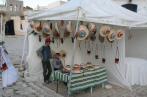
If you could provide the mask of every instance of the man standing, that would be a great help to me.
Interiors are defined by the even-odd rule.
[[[45,45],[44,45],[37,51],[37,55],[42,58],[42,62],[43,70],[44,81],[45,83],[49,83],[50,81],[50,77],[52,70],[51,63],[50,65],[50,60],[52,57],[54,52],[51,50],[50,46],[51,40],[49,36],[45,39]]]

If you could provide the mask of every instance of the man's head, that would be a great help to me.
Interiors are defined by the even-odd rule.
[[[51,40],[49,36],[45,39],[45,45],[48,46],[50,45]]]
[[[60,53],[56,53],[54,57],[57,59],[61,58],[60,57]]]

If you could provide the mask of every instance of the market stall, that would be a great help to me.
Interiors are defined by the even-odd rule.
[[[88,62],[90,62],[95,65],[105,66],[105,67],[107,71],[108,81],[111,83],[124,87],[131,88],[130,84],[126,78],[126,72],[127,66],[123,64],[125,64],[125,33],[129,31],[131,26],[132,27],[146,27],[145,21],[143,20],[147,20],[147,18],[125,9],[120,6],[109,0],[102,1],[94,0],[92,3],[91,0],[71,0],[71,1],[63,6],[43,12],[30,16],[30,20],[34,20],[34,21],[42,23],[42,22],[46,21],[50,24],[51,23],[56,26],[55,27],[56,31],[54,32],[60,32],[55,34],[56,35],[55,41],[52,46],[53,49],[58,52],[60,50],[64,49],[67,53],[67,55],[65,59],[64,57],[65,62],[65,66],[71,64],[71,68],[73,68],[75,63],[76,64],[85,64]],[[57,24],[61,24],[58,22],[64,22],[69,22],[73,23],[72,28],[75,30],[71,30],[71,36],[67,38],[63,38],[63,27],[60,28]],[[92,23],[97,26],[96,27],[96,34],[93,29],[91,32],[89,27],[88,29],[88,24],[89,26],[91,22]],[[69,81],[71,85],[71,83],[72,79],[70,77]],[[33,62],[28,66],[32,67]],[[32,54],[31,50],[30,52],[30,56]],[[55,31],[53,30],[52,29],[51,33]],[[71,77],[73,73],[70,73]],[[92,33],[92,37],[88,38],[90,37]],[[37,71],[32,71],[35,72],[39,72]],[[87,8],[87,4],[89,5]],[[33,37],[35,36],[32,36],[29,38]],[[74,42],[73,44],[73,40],[74,38]],[[31,47],[32,49],[35,47]],[[58,36],[61,35],[61,37]],[[35,38],[38,39],[38,37]],[[33,41],[32,44],[34,44]],[[54,36],[53,39],[54,41]],[[99,55],[100,57],[97,56]]]

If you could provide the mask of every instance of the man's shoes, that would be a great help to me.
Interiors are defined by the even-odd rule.
[[[45,81],[46,84],[49,84],[53,81]]]
[[[48,84],[52,83],[52,81],[47,81],[47,85]]]

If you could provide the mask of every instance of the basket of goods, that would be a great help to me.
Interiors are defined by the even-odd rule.
[[[69,73],[71,70],[71,66],[70,65],[66,65],[65,67],[64,65],[63,72],[65,73]]]
[[[81,73],[81,65],[79,64],[75,64],[72,70],[72,73]]]
[[[90,69],[94,69],[94,65],[90,62],[87,62],[85,65],[85,69],[92,70]]]

